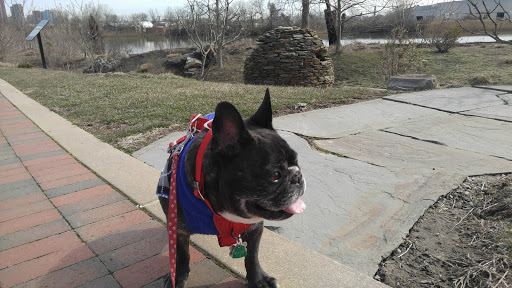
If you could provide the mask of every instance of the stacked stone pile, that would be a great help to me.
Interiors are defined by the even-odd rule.
[[[257,40],[258,44],[251,54],[245,59],[244,76],[245,83],[252,84],[289,86],[306,86],[331,87],[334,82],[334,69],[331,61],[327,56],[328,52],[326,47],[318,37],[314,31],[307,29],[301,29],[297,27],[280,27],[266,33]]]

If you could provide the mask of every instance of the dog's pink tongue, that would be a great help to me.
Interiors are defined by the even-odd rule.
[[[299,214],[303,212],[306,208],[306,204],[299,198],[297,201],[285,209],[283,210],[291,214]]]

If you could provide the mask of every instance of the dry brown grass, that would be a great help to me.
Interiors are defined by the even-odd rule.
[[[507,56],[500,59],[501,63],[506,64],[512,64],[512,56]]]
[[[146,73],[154,68],[154,64],[152,63],[145,63],[141,65],[140,66],[138,70],[138,71],[142,73]]]

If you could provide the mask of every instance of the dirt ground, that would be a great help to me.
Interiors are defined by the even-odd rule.
[[[374,278],[392,287],[512,287],[512,174],[500,175],[469,177],[455,189],[432,205],[411,229],[404,242],[380,263],[380,268]]]

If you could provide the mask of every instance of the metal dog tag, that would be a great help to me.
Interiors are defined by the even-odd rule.
[[[237,244],[230,247],[232,247],[231,252],[230,254],[232,258],[236,259],[245,257],[247,255],[247,251],[245,246]]]
[[[247,254],[247,248],[246,250],[247,243],[245,242],[242,243],[241,239],[239,237],[237,240],[237,244],[234,244],[230,246],[230,250],[229,254],[233,259],[241,258],[245,257]]]

